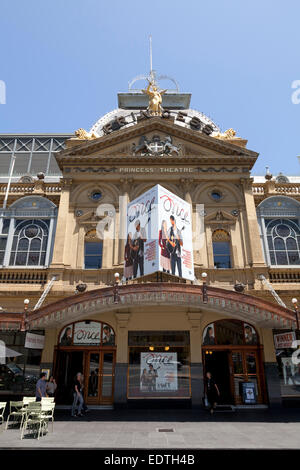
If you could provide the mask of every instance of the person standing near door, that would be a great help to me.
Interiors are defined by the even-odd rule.
[[[84,398],[84,376],[82,373],[80,379],[81,388],[81,392],[83,399],[83,403],[82,408],[84,413],[88,411],[89,411],[87,406],[86,405]]]
[[[46,390],[47,384],[46,378],[46,373],[41,373],[40,375],[40,379],[37,381],[36,386],[36,401],[41,401],[43,397],[48,397]]]
[[[49,381],[47,383],[46,387],[47,395],[50,397],[54,397],[57,386],[56,382],[53,376],[50,376]]]
[[[206,373],[205,387],[205,391],[210,407],[210,411],[211,415],[213,414],[217,404],[218,399],[220,396],[220,392],[217,385],[212,377],[212,374],[209,372]]]
[[[77,373],[75,379],[73,387],[73,402],[72,406],[71,415],[72,417],[79,416],[83,416],[81,412],[82,410],[83,404],[83,400],[81,384],[81,373]],[[77,416],[75,413],[76,407],[79,402]]]

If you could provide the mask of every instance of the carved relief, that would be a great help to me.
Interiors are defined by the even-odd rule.
[[[132,153],[135,157],[140,151],[140,156],[160,156],[158,157],[174,154],[174,153],[178,156],[182,147],[173,145],[171,136],[167,136],[162,140],[159,135],[153,135],[152,140],[143,135],[140,138],[138,144],[134,143],[132,145]]]

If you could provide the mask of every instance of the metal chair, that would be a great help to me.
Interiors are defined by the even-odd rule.
[[[32,430],[36,429],[37,439],[39,440],[41,433],[43,434],[45,427],[47,423],[43,417],[42,410],[42,402],[32,402],[28,404],[23,424],[21,427],[21,440],[23,439],[25,431],[28,429]]]
[[[36,402],[36,397],[23,397],[23,403],[24,405],[28,405],[29,403]]]
[[[42,403],[54,403],[54,397],[42,397],[41,399]]]
[[[4,414],[7,402],[0,402],[0,416],[1,424],[3,424],[4,418]]]
[[[52,423],[52,433],[54,430],[54,417],[55,403],[53,402],[44,403],[42,399],[42,416],[45,421],[47,421],[47,426],[49,421],[53,422]]]
[[[23,401],[11,401],[10,404],[10,411],[7,420],[5,429],[7,430],[8,428],[9,422],[11,418],[16,418],[21,420],[21,427],[22,425],[26,410],[26,405],[25,407]]]

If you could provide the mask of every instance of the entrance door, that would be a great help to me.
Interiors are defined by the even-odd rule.
[[[238,404],[242,404],[243,402],[241,383],[244,382],[253,382],[255,385],[257,400],[258,404],[263,402],[262,395],[260,375],[258,356],[258,351],[246,351],[232,351],[230,357],[232,376],[232,386],[234,395],[235,403]]]
[[[85,399],[87,404],[112,404],[113,402],[114,379],[115,359],[115,350],[110,351],[92,351],[88,353],[88,357],[86,371],[85,393]]]
[[[220,393],[219,404],[233,404],[233,399],[231,391],[231,385],[229,363],[229,351],[207,351],[207,354],[205,354],[205,374],[210,371],[219,389]]]
[[[81,351],[76,352],[76,351],[69,352],[65,351],[60,351],[57,353],[56,364],[56,368],[55,375],[57,383],[56,400],[58,404],[68,404],[72,403],[73,399],[73,389],[75,377],[78,372],[83,372],[84,366],[84,353]]]

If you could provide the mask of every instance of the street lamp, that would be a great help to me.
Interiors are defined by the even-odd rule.
[[[24,302],[24,308],[23,317],[22,319],[20,331],[25,332],[27,328],[27,314],[28,306],[30,302],[30,300],[29,299],[25,299]]]
[[[114,297],[114,303],[119,303],[120,299],[119,293],[118,290],[118,286],[120,282],[120,274],[116,272],[114,275],[115,280],[114,285],[113,295]]]
[[[297,332],[299,329],[299,325],[298,308],[298,302],[296,298],[292,298],[292,304],[293,304],[296,318]]]
[[[202,288],[203,303],[207,303],[208,302],[207,287],[206,281],[207,275],[206,271],[205,273],[204,271],[201,275],[203,283]]]

